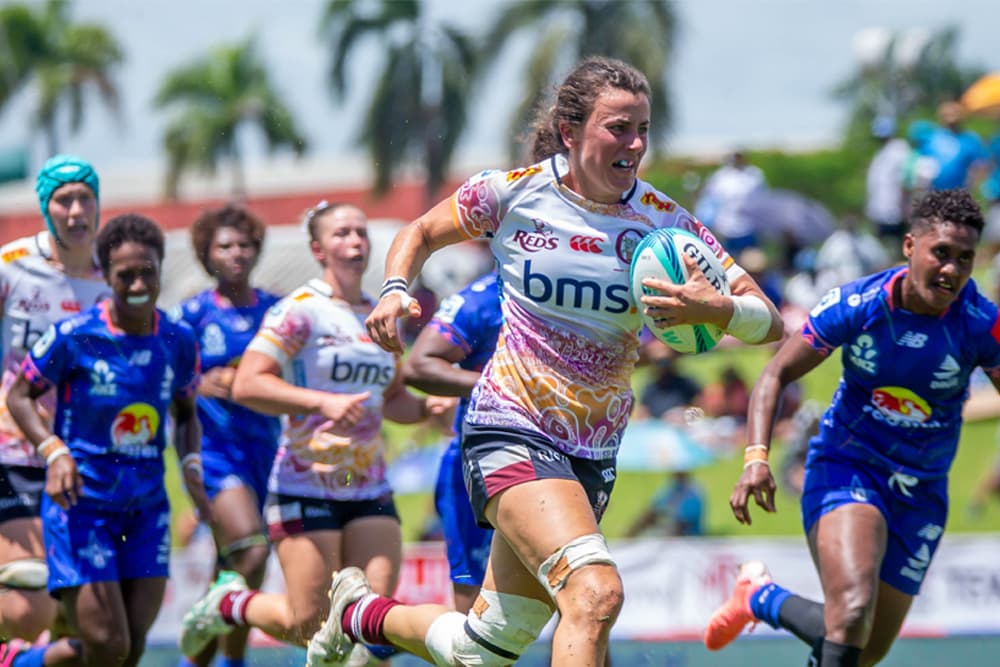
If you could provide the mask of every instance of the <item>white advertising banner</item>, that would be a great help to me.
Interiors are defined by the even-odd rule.
[[[700,639],[709,616],[730,594],[739,563],[749,560],[764,560],[776,582],[795,592],[816,600],[822,599],[819,582],[803,538],[688,538],[623,541],[611,545],[625,584],[626,602],[612,634],[613,638],[656,641]],[[944,636],[958,634],[1000,633],[1000,535],[990,536],[946,536],[927,574],[921,595],[917,598],[902,632],[906,636]],[[215,556],[210,540],[201,540],[172,556],[171,576],[162,610],[148,638],[151,643],[176,643],[182,615],[208,587]],[[451,587],[442,543],[407,545],[397,598],[409,603],[431,602],[450,604]],[[283,582],[277,560],[272,555],[264,590],[283,591]],[[270,643],[263,634],[253,635],[254,644]],[[762,634],[774,632],[763,624],[755,631]]]

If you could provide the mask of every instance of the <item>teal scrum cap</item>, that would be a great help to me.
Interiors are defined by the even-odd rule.
[[[83,183],[91,189],[98,204],[98,215],[95,225],[99,220],[99,203],[100,199],[98,175],[90,163],[79,157],[66,154],[60,154],[52,157],[45,162],[38,174],[35,187],[42,215],[51,234],[58,242],[58,237],[48,212],[48,206],[54,192],[60,187],[69,183]]]

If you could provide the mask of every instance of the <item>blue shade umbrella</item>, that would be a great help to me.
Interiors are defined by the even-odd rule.
[[[441,457],[448,442],[444,442],[436,445],[417,447],[406,451],[388,464],[387,475],[390,485],[395,493],[401,494],[430,492],[434,492]]]
[[[660,420],[652,419],[632,423],[625,429],[617,460],[617,468],[621,470],[644,471],[686,471],[712,463],[716,457],[712,452],[697,442],[682,429]]]
[[[738,207],[739,214],[752,220],[754,231],[762,238],[779,238],[785,234],[789,235],[800,245],[819,243],[829,236],[836,228],[833,216],[824,206],[815,200],[796,192],[782,189],[760,189],[749,194]]]

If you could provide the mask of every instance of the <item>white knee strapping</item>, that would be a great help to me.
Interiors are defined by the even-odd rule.
[[[599,533],[593,533],[576,538],[562,547],[550,556],[540,565],[537,575],[538,579],[554,599],[559,590],[564,586],[570,574],[575,570],[585,565],[592,564],[605,564],[616,566],[603,535]]]
[[[48,573],[46,562],[40,559],[23,559],[13,561],[0,565],[0,586],[11,588],[32,589],[43,589],[47,587]]]
[[[233,541],[219,550],[221,557],[226,558],[233,554],[250,548],[256,546],[264,546],[269,547],[270,543],[267,537],[259,532]]]
[[[521,654],[538,636],[554,612],[548,605],[534,599],[486,590],[482,590],[468,616],[455,612],[448,612],[437,618],[431,625],[425,637],[425,644],[437,667],[479,666],[484,667],[505,667],[517,661]]]

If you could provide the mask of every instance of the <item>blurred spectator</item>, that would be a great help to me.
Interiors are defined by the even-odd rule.
[[[713,418],[730,417],[741,422],[745,421],[749,400],[749,389],[736,368],[731,364],[722,369],[719,379],[705,386],[698,402],[707,417]]]
[[[832,233],[821,245],[816,255],[815,266],[817,286],[821,293],[887,267],[890,263],[889,257],[880,242],[870,233],[860,228],[860,219],[854,215],[847,215],[842,219],[841,228]]]
[[[700,220],[722,238],[727,250],[734,256],[747,247],[758,245],[754,223],[752,218],[741,213],[741,204],[750,193],[767,187],[765,176],[759,168],[748,163],[743,152],[738,150],[733,152],[724,164],[709,177],[695,206],[694,213]]]
[[[705,510],[704,492],[687,471],[674,471],[665,485],[654,495],[649,506],[626,533],[626,537],[636,537],[640,535],[658,536],[696,536],[703,535],[703,518]]]
[[[867,169],[865,215],[875,224],[877,237],[889,247],[893,257],[899,255],[908,212],[910,195],[905,176],[906,168],[912,149],[906,140],[895,136],[896,124],[891,116],[879,116],[872,122],[872,135],[882,143]]]
[[[675,356],[676,352],[662,357],[656,361],[656,373],[652,381],[642,390],[635,416],[635,420],[648,418],[665,419],[678,423],[683,422],[683,411],[694,403],[701,390],[700,385],[694,380],[678,372]]]
[[[785,324],[786,334],[792,334],[797,333],[806,319],[810,310],[818,303],[823,294],[820,290],[815,269],[816,257],[816,250],[807,248],[798,252],[793,261],[793,274],[785,281],[783,305],[781,312]]]
[[[986,212],[986,222],[982,237],[982,243],[987,257],[996,256],[1000,251],[1000,129],[990,140],[987,147],[992,163],[992,169],[984,181],[980,191],[988,203],[988,208]]]
[[[910,130],[910,139],[918,153],[933,159],[937,167],[930,184],[931,189],[940,190],[961,187],[971,187],[971,183],[983,177],[988,164],[989,154],[979,135],[972,131],[964,129],[962,125],[964,110],[959,102],[949,101],[938,106],[938,117],[939,125],[928,124],[919,122],[912,124]]]

